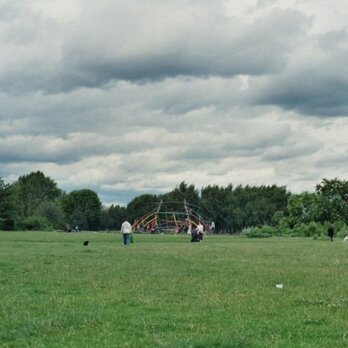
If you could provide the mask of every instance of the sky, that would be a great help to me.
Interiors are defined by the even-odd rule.
[[[348,89],[348,7],[345,0],[208,0],[98,0],[0,0],[0,177],[6,182],[13,182],[20,176],[39,170],[56,181],[59,187],[68,192],[85,188],[95,190],[104,204],[126,204],[136,196],[147,193],[158,194],[170,191],[183,181],[200,189],[209,185],[284,185],[291,192],[313,191],[323,178],[339,178],[347,181]]]

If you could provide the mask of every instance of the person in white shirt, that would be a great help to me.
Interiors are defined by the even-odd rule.
[[[192,234],[192,224],[193,223],[189,222],[188,227],[187,234],[190,235]]]
[[[212,233],[215,233],[215,223],[213,220],[211,223],[211,227],[210,225]]]
[[[196,229],[197,229],[197,232],[200,238],[201,241],[203,239],[204,229],[204,228],[201,222],[199,220],[199,222]]]
[[[121,226],[121,232],[123,236],[123,243],[125,246],[129,246],[130,244],[131,237],[132,231],[132,227],[130,223],[129,223],[127,219],[125,219]]]

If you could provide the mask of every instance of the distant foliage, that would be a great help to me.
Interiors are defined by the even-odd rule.
[[[62,202],[62,207],[65,214],[67,218],[68,223],[72,226],[78,225],[81,229],[94,230],[98,230],[100,227],[100,225],[102,206],[101,202],[98,196],[94,191],[87,189],[79,190],[73,191],[63,197]]]
[[[55,229],[62,230],[67,223],[72,229],[77,225],[79,229],[96,230],[118,230],[126,217],[132,222],[154,209],[161,200],[164,204],[176,202],[170,206],[185,215],[183,201],[198,206],[201,214],[208,222],[215,221],[215,233],[239,233],[252,238],[284,235],[322,238],[326,237],[328,224],[333,224],[337,236],[347,235],[348,215],[348,181],[337,179],[323,179],[316,187],[315,192],[305,192],[298,194],[291,194],[284,186],[235,186],[231,184],[226,186],[209,185],[198,190],[194,185],[182,182],[171,191],[162,195],[144,194],[136,197],[125,207],[114,205],[103,207],[97,193],[89,189],[85,189],[64,193],[53,179],[46,176],[40,170],[19,177],[13,184],[6,184],[0,177],[0,230],[27,229]]]
[[[287,227],[271,226],[265,225],[261,227],[249,227],[245,229],[240,234],[249,238],[265,238],[275,236],[307,237],[311,237],[317,239],[327,239],[327,233],[329,225],[333,226],[335,233],[335,237],[342,238],[348,235],[348,229],[347,225],[343,223],[337,222],[333,224],[323,224],[311,221],[313,222],[307,223],[303,223],[299,224],[292,228]]]
[[[15,219],[11,218],[0,218],[0,230],[7,231],[14,231],[16,228],[16,223]]]
[[[14,198],[11,190],[11,186],[9,184],[5,184],[3,180],[0,177],[0,230],[15,230],[15,218],[17,214],[15,209]]]
[[[329,222],[333,223],[337,221],[344,222],[348,225],[348,182],[336,178],[331,180],[323,179],[321,183],[316,186],[316,193],[319,197],[318,208],[318,213],[317,220],[321,222]]]
[[[272,227],[270,230],[268,225],[267,228],[261,227],[249,227],[245,229],[241,232],[241,235],[250,238],[268,238],[273,236],[273,230]]]
[[[17,224],[17,229],[20,230],[29,230],[48,231],[53,229],[53,228],[48,219],[44,217],[40,216],[31,216],[20,219]]]
[[[104,230],[119,230],[121,227],[121,225],[124,220],[127,216],[127,211],[126,207],[122,207],[118,205],[112,205],[109,207],[103,207],[101,213],[101,215],[100,228]]]
[[[42,172],[38,171],[22,176],[20,176],[18,180],[12,184],[12,189],[14,196],[17,214],[21,217],[26,217],[34,215],[37,215],[37,210],[39,206],[45,202],[49,202],[61,197],[63,192],[57,186],[56,182],[50,178],[45,176]]]
[[[285,187],[271,186],[267,186],[253,187],[248,185],[244,187],[240,185],[234,188],[231,184],[224,188],[215,185],[203,188],[201,198],[202,205],[209,213],[216,223],[217,230],[224,232],[233,233],[239,232],[248,227],[260,227],[264,225],[272,224],[274,213],[286,210],[288,198],[290,196]]]
[[[287,208],[287,215],[285,219],[290,228],[298,232],[299,235],[312,235],[313,233],[309,231],[305,231],[303,226],[308,225],[313,229],[314,223],[318,226],[322,226],[334,223],[348,224],[348,182],[337,179],[329,180],[324,178],[321,183],[316,186],[316,192],[314,193],[305,192],[300,194],[294,194],[289,197]]]
[[[191,204],[196,206],[200,205],[200,201],[199,192],[194,185],[189,185],[184,182],[182,182],[177,186],[170,192],[159,196],[159,200],[163,200],[164,203],[169,202],[173,202],[173,203],[177,202],[177,206],[172,204],[173,209],[184,212],[184,207],[182,203],[185,201]]]
[[[112,206],[109,208],[110,216],[124,215],[128,215],[129,220],[132,221],[143,216],[145,214],[152,210],[157,202],[161,199],[155,195],[148,194],[144,194],[134,198],[127,206],[126,210],[124,212],[120,207],[118,208]]]
[[[46,218],[53,227],[55,229],[62,229],[62,226],[64,226],[66,220],[64,212],[61,206],[61,204],[60,200],[56,200],[54,201],[45,201],[41,203],[38,207],[36,211],[37,215]]]

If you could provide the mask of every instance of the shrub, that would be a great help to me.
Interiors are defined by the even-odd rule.
[[[0,219],[0,230],[8,231],[12,231],[15,230],[15,225],[16,227],[15,221],[14,219],[8,218],[2,218],[4,219]]]
[[[37,209],[35,215],[38,216],[46,218],[51,226],[56,229],[61,229],[63,225],[64,227],[65,218],[64,213],[59,203],[60,202],[44,201]]]
[[[40,231],[47,230],[52,230],[52,226],[47,218],[40,216],[29,216],[19,221],[17,225],[17,229],[22,230],[42,230]]]
[[[272,229],[270,226],[265,226],[260,228],[258,227],[249,227],[245,229],[241,232],[241,236],[242,235],[249,238],[268,238],[273,236]]]
[[[297,225],[293,228],[277,226],[278,227],[274,227],[267,225],[260,227],[249,227],[244,229],[240,234],[244,236],[250,238],[265,238],[275,236],[307,237],[312,237],[316,239],[321,238],[326,238],[329,225],[328,223],[324,224],[314,222],[308,223],[302,223]],[[333,226],[335,233],[335,237],[339,238],[343,238],[348,235],[348,227],[345,223],[341,222],[335,222]]]
[[[306,238],[307,237],[314,236],[320,236],[322,232],[322,226],[314,222],[310,222],[307,226],[305,233]]]

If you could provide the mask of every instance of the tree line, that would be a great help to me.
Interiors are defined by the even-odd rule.
[[[176,210],[183,209],[182,201],[186,201],[198,207],[202,216],[208,220],[215,222],[217,233],[243,233],[250,236],[261,236],[282,234],[313,235],[323,233],[328,224],[333,224],[345,233],[348,222],[348,181],[337,179],[324,179],[316,185],[314,192],[305,192],[298,194],[292,194],[283,186],[273,185],[269,186],[229,185],[225,186],[209,185],[198,190],[194,185],[181,182],[170,192],[158,195],[144,194],[136,197],[125,207],[117,205],[103,206],[96,192],[89,189],[77,190],[67,193],[60,189],[53,179],[44,175],[40,170],[21,176],[14,182],[10,184],[6,183],[0,177],[0,230],[61,230],[68,225],[73,227],[77,226],[84,230],[117,230],[126,216],[132,221],[148,212],[155,202],[177,202]]]

